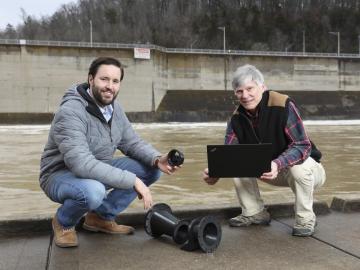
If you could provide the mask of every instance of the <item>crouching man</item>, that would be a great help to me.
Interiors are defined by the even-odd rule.
[[[303,123],[294,101],[287,96],[276,92],[267,90],[262,73],[252,65],[245,65],[240,67],[235,71],[232,82],[234,92],[240,104],[228,123],[225,138],[225,144],[238,144],[273,143],[273,159],[271,163],[271,171],[265,173],[258,179],[271,185],[289,186],[295,195],[295,222],[292,234],[296,236],[311,236],[314,232],[316,217],[313,211],[313,191],[324,184],[326,177],[324,169],[320,162],[321,154],[310,140],[305,131]],[[242,211],[240,215],[229,220],[230,226],[240,227],[255,224],[269,224],[271,219],[269,214],[264,207],[264,203],[260,196],[258,185],[256,178],[234,178],[235,187]],[[210,185],[216,184],[218,178],[210,178],[208,174],[208,168],[203,171],[203,180]]]
[[[151,208],[153,201],[149,186],[160,178],[161,171],[170,175],[179,168],[168,164],[166,155],[162,155],[149,144],[140,138],[133,129],[122,108],[116,100],[124,74],[124,70],[121,64],[116,58],[103,57],[94,60],[90,66],[86,83],[75,85],[66,92],[52,122],[47,142],[41,158],[40,185],[50,199],[61,204],[52,221],[55,245],[62,247],[71,247],[79,245],[74,225],[85,215],[84,229],[114,234],[133,234],[134,228],[116,223],[115,219],[137,196],[143,200],[145,210]],[[126,157],[114,158],[114,154],[118,148]]]

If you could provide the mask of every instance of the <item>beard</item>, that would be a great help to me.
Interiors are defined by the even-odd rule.
[[[109,98],[105,96],[106,91],[104,91],[99,87],[98,87],[94,84],[92,85],[91,86],[91,91],[94,99],[97,104],[103,107],[109,105],[113,103],[113,102],[116,98],[118,94],[118,92],[115,94],[113,94],[113,98]]]

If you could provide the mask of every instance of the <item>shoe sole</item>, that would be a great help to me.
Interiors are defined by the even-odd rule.
[[[306,233],[299,233],[295,232],[295,234],[293,231],[292,236],[301,237],[310,237],[311,236],[316,232],[312,231],[314,232]]]
[[[315,233],[307,234],[301,234],[293,233],[292,236],[301,237],[309,237],[313,235]]]
[[[57,246],[63,248],[73,247],[77,247],[78,245],[78,243],[69,244],[65,244],[57,243],[55,239],[54,241],[56,245]]]
[[[118,234],[129,235],[134,234],[134,231],[133,230],[128,232],[117,232],[111,231],[96,227],[88,225],[84,223],[82,226],[84,229],[89,231],[96,232],[101,232],[109,234]]]
[[[258,222],[253,222],[249,224],[233,224],[229,223],[229,226],[234,227],[247,227],[251,225],[262,225],[269,226],[271,222],[271,220],[269,221]]]

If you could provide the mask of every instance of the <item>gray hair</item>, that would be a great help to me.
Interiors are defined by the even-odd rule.
[[[254,66],[247,64],[237,68],[235,72],[233,73],[232,86],[234,90],[235,90],[245,84],[249,80],[253,81],[259,85],[265,84],[264,83],[264,78],[262,73]]]

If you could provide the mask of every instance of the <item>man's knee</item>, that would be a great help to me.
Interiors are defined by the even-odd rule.
[[[93,210],[99,207],[102,203],[106,196],[106,190],[104,185],[100,183],[94,183],[83,190],[85,207],[90,210]]]
[[[311,170],[306,168],[297,167],[296,169],[295,166],[291,169],[291,171],[292,177],[295,182],[301,185],[305,185],[307,186],[314,185],[314,176]]]
[[[150,168],[147,174],[146,179],[144,179],[145,184],[150,185],[159,179],[162,173],[161,173],[160,169],[156,168]]]
[[[300,184],[307,185],[317,185],[318,183],[321,179],[317,179],[317,178],[321,178],[323,177],[319,175],[318,170],[319,164],[311,158],[308,158],[304,163],[297,165],[293,166],[290,170],[292,176],[295,181]]]

